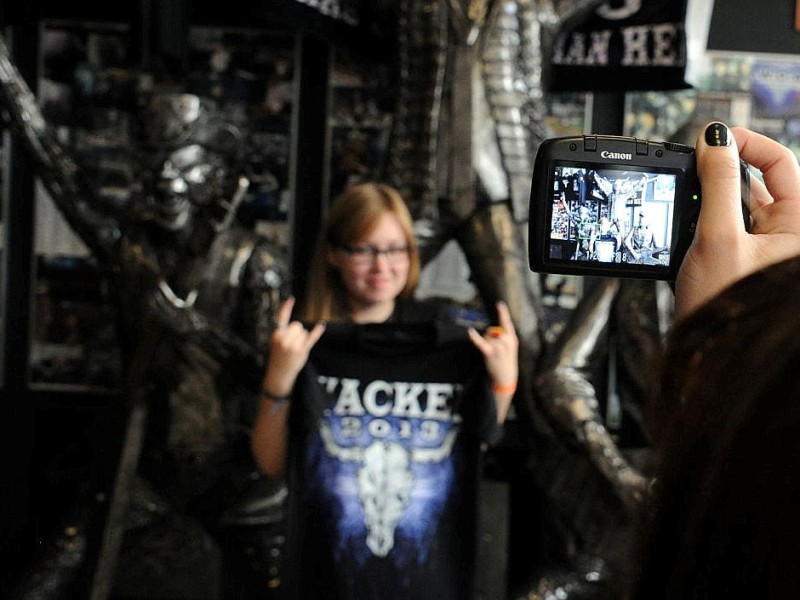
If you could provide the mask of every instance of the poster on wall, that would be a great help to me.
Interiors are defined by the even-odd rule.
[[[549,137],[558,137],[584,134],[587,130],[587,94],[582,92],[548,93],[545,98],[547,109],[545,120],[545,125]]]
[[[792,148],[797,152],[800,148],[800,61],[755,60],[753,64],[751,74],[751,89],[752,101],[751,126],[758,131],[771,137]]]
[[[696,92],[689,90],[659,92],[651,91],[626,93],[626,100],[624,124],[624,131],[625,135],[652,140],[670,140],[682,125],[691,118],[696,106]]]

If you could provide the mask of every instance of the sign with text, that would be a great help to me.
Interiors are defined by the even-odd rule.
[[[609,2],[603,4],[587,19],[574,28],[561,34],[556,43],[551,61],[552,71],[550,87],[551,91],[614,91],[684,89],[688,87],[684,79],[686,63],[686,38],[684,25],[686,10],[685,0],[626,0],[622,4]]]

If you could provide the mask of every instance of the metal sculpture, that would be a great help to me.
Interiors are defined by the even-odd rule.
[[[113,586],[115,564],[130,518],[131,499],[146,496],[154,516],[164,505],[181,512],[213,495],[217,505],[221,490],[249,477],[232,471],[256,472],[247,452],[238,457],[238,446],[246,447],[248,421],[254,414],[258,386],[275,312],[289,282],[282,251],[259,235],[234,224],[236,210],[248,185],[240,164],[241,132],[229,124],[207,101],[192,95],[154,92],[141,107],[137,144],[133,156],[140,178],[130,204],[121,208],[107,205],[42,115],[31,90],[13,64],[6,44],[0,37],[0,103],[11,131],[35,161],[39,177],[62,215],[113,282],[127,361],[121,390],[131,412],[92,589],[92,598],[105,598]],[[210,522],[222,516],[212,511]]]
[[[607,279],[590,287],[560,338],[550,347],[542,338],[543,309],[538,279],[528,272],[526,234],[533,155],[547,134],[544,125],[550,58],[558,35],[602,4],[599,0],[399,0],[399,66],[398,98],[386,177],[406,194],[419,226],[424,259],[430,260],[448,239],[457,239],[470,267],[472,279],[487,307],[498,297],[508,302],[521,337],[521,391],[516,400],[517,412],[533,436],[533,474],[553,511],[565,548],[564,571],[540,569],[525,598],[601,598],[613,585],[610,563],[615,545],[619,546],[630,517],[646,489],[647,480],[636,461],[620,446],[619,431],[609,427],[598,397],[605,396],[595,375],[604,360],[638,373],[646,361],[628,362],[628,352],[640,351],[646,342],[650,355],[658,349],[662,331],[650,316],[656,301],[652,283],[640,286]],[[640,415],[643,390],[641,386],[631,392],[622,409]],[[608,349],[611,340],[623,338],[632,345],[616,344],[622,355]],[[582,485],[592,492],[575,496]]]

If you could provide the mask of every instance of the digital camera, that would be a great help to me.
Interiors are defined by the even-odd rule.
[[[692,147],[670,142],[658,142],[623,136],[585,135],[544,140],[537,152],[531,186],[529,225],[529,261],[531,271],[574,275],[626,277],[674,280],[684,256],[693,238],[701,202],[701,191],[696,170],[695,152]],[[745,226],[749,231],[749,173],[746,163],[742,162],[742,207]]]

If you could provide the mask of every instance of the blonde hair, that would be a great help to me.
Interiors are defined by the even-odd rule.
[[[330,207],[319,235],[309,273],[305,302],[304,319],[311,321],[344,320],[347,316],[347,293],[341,279],[339,271],[330,264],[327,257],[332,250],[356,244],[376,227],[380,218],[387,214],[395,217],[402,227],[409,249],[410,266],[407,281],[400,297],[410,297],[418,285],[420,273],[420,260],[410,212],[400,193],[393,187],[381,183],[368,182],[350,185],[335,199]]]

